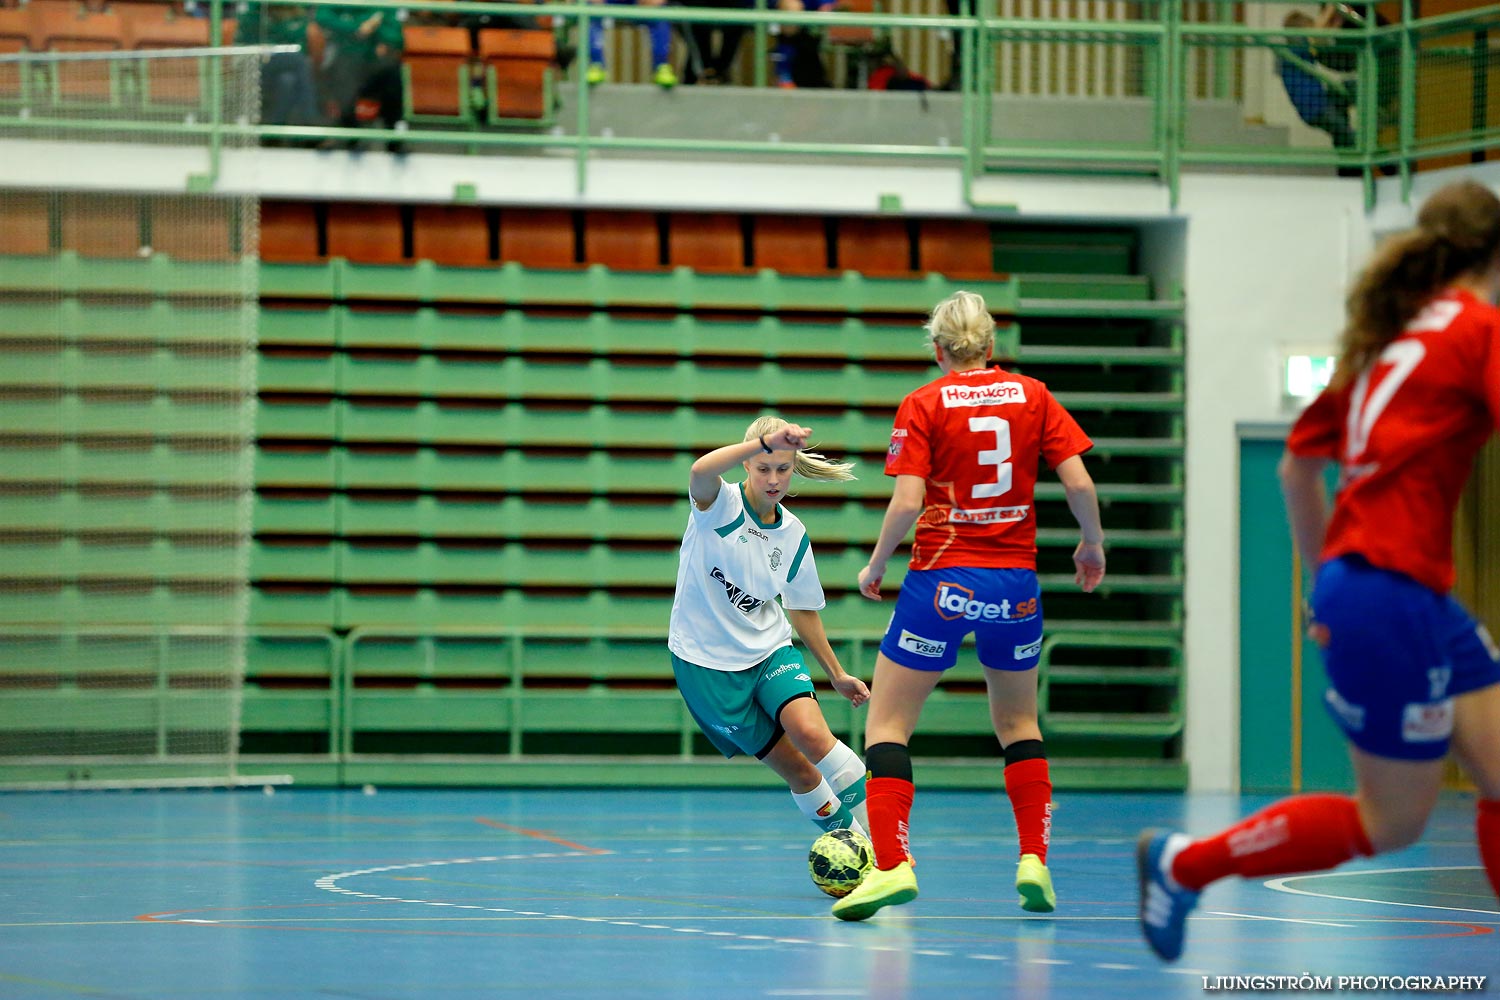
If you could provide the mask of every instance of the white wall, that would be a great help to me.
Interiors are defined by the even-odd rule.
[[[1185,285],[1188,297],[1186,567],[1187,751],[1194,789],[1232,789],[1238,781],[1238,745],[1222,735],[1238,730],[1238,460],[1235,427],[1237,422],[1276,419],[1281,413],[1279,366],[1283,346],[1333,345],[1342,322],[1342,301],[1347,284],[1369,251],[1370,237],[1359,184],[1348,180],[1217,176],[1184,177],[1180,210],[1188,219]]]

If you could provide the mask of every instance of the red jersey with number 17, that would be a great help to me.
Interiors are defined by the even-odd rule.
[[[1034,494],[1040,459],[1053,466],[1092,447],[1092,442],[1041,381],[995,368],[950,373],[910,393],[898,408],[886,462],[885,474],[920,476],[926,480],[925,510],[917,522],[910,566],[919,570],[953,567],[1034,569],[1036,561]]]
[[[1286,446],[1296,456],[1336,459],[1341,465],[1340,485],[1321,555],[1323,560],[1356,553],[1376,566],[1405,574],[1442,594],[1451,589],[1455,577],[1451,550],[1453,516],[1477,452],[1500,422],[1500,311],[1458,288],[1434,298],[1382,352],[1376,363],[1343,390],[1325,390],[1295,422]]]

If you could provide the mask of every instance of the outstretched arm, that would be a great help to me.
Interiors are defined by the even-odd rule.
[[[1075,581],[1085,593],[1090,593],[1102,582],[1105,572],[1104,536],[1095,486],[1079,455],[1075,455],[1058,464],[1056,471],[1064,487],[1068,506],[1080,528],[1081,538],[1073,557],[1075,565]]]
[[[730,444],[699,457],[691,466],[690,495],[700,510],[707,510],[718,495],[722,475],[730,469],[765,451],[761,439]],[[811,434],[810,428],[790,424],[775,432],[764,436],[765,446],[771,450],[799,450],[805,445]]]
[[[843,670],[828,640],[818,611],[786,609],[788,617],[799,637],[818,661],[835,690],[857,707],[869,699],[869,690],[865,682]]]
[[[1278,467],[1278,474],[1295,542],[1304,565],[1310,569],[1317,567],[1326,533],[1328,518],[1328,505],[1324,481],[1324,469],[1328,460],[1321,458],[1304,458],[1285,451]]]
[[[858,580],[861,593],[872,600],[880,600],[880,587],[889,558],[911,529],[925,507],[925,480],[920,476],[898,475],[893,493],[883,520],[880,534],[868,563],[860,572]]]

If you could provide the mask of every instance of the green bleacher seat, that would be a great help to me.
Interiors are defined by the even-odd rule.
[[[998,271],[1028,273],[1065,273],[1095,276],[1129,275],[1135,270],[1139,239],[1136,233],[1127,229],[1083,227],[1047,228],[1020,226],[1006,226],[995,229],[993,264]]]
[[[141,580],[122,585],[110,584],[109,601],[100,601],[96,590],[56,580],[30,581],[21,588],[4,588],[5,600],[0,602],[0,624],[60,624],[87,621],[94,625],[170,623],[178,625],[221,625],[239,623],[239,606],[226,591],[193,586],[178,587]]]
[[[252,584],[250,595],[249,624],[259,627],[340,627],[340,591],[329,585],[303,584]]]
[[[286,349],[270,349],[261,351],[257,379],[261,392],[318,394],[335,392],[337,383],[337,356],[319,351],[293,351]]]
[[[343,307],[295,308],[275,308],[267,306],[259,309],[257,338],[260,344],[274,346],[334,347],[338,342],[341,316],[345,311]]]
[[[242,416],[217,395],[201,398],[159,396],[124,400],[112,395],[87,395],[66,391],[57,396],[11,398],[0,403],[0,433],[54,438],[60,431],[74,434],[124,436],[229,439],[242,434]],[[247,394],[242,403],[247,412],[254,398]]]
[[[331,490],[340,480],[339,468],[342,463],[342,451],[320,445],[284,445],[268,446],[263,444],[256,454],[256,481],[262,487]]]
[[[83,490],[54,483],[31,492],[0,494],[0,531],[27,531],[40,534],[82,531],[105,533],[148,532],[167,526],[179,533],[233,533],[239,529],[237,512],[218,495],[153,489],[142,493],[133,487],[127,492],[93,489]]]
[[[159,536],[122,536],[80,537],[66,535],[58,536],[0,536],[0,580],[52,580],[69,582],[98,580],[189,581],[225,581],[233,579],[235,568],[225,556],[223,543],[208,545]]]
[[[317,540],[272,542],[259,540],[252,546],[250,564],[250,578],[256,581],[332,583],[340,577],[338,546]]]
[[[30,483],[44,486],[147,487],[233,486],[244,471],[238,451],[198,449],[171,442],[154,442],[144,439],[51,443],[43,437],[35,441],[8,444],[4,450],[9,460],[0,464],[0,484]]]
[[[339,497],[338,521],[345,536],[359,536],[536,539],[568,539],[591,538],[606,540],[652,539],[666,541],[680,536],[686,514],[686,501],[662,498],[632,503],[601,497],[546,500],[506,497],[410,495],[406,496],[377,495],[370,497],[346,494]]]
[[[256,412],[256,433],[261,439],[331,441],[338,435],[338,419],[339,405],[331,399],[266,396],[261,400]]]
[[[336,533],[339,521],[338,511],[344,497],[325,492],[306,493],[263,489],[255,498],[252,516],[253,529],[259,535],[307,535],[330,536]]]

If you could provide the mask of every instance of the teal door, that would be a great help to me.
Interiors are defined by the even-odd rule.
[[[1323,708],[1325,680],[1317,646],[1304,636],[1297,609],[1310,583],[1310,569],[1294,565],[1294,551],[1276,474],[1287,428],[1258,425],[1239,429],[1240,675],[1240,784],[1243,791],[1275,793],[1305,790],[1340,790],[1352,787],[1352,775],[1343,738]]]

